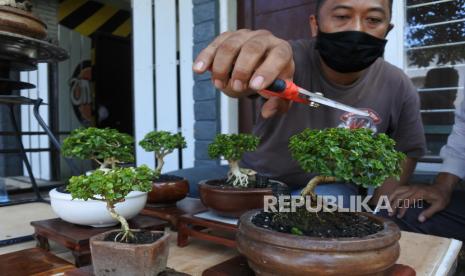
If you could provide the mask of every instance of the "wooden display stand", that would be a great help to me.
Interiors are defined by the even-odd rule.
[[[119,229],[119,226],[112,227],[98,228],[87,226],[81,226],[69,223],[57,218],[55,219],[51,219],[31,222],[31,224],[34,228],[35,232],[34,235],[38,243],[38,247],[48,250],[49,248],[48,239],[52,240],[65,247],[71,250],[74,257],[76,267],[88,265],[91,263],[90,247],[89,242],[90,237],[113,229]],[[164,221],[151,217],[139,215],[128,221],[131,229],[158,230],[163,230],[169,224]]]
[[[178,221],[178,237],[177,242],[178,246],[183,247],[187,246],[189,237],[193,237],[204,240],[224,245],[230,247],[235,248],[236,246],[235,235],[238,229],[237,225],[234,225],[205,219],[196,217],[192,215],[187,214],[181,216]]]
[[[29,249],[23,250],[6,254],[0,256],[0,274],[3,275],[15,276],[32,275],[38,276],[43,275],[60,275],[64,272],[75,268],[72,264],[54,255],[45,250],[38,248],[31,248]]]
[[[190,198],[185,198],[174,205],[170,206],[161,207],[147,204],[140,214],[153,217],[163,220],[168,221],[173,228],[176,228],[178,224],[178,218],[183,215],[188,214],[194,214],[202,212],[208,209],[201,203],[200,199]]]

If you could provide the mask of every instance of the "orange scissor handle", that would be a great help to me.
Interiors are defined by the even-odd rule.
[[[298,90],[298,86],[290,80],[281,80],[279,79],[274,81],[275,82],[266,89],[260,91],[260,94],[268,96],[272,96],[295,102],[306,104],[310,104],[310,101],[306,99],[300,97]],[[285,88],[284,86],[285,83]]]

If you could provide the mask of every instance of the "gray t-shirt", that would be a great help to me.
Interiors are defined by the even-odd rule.
[[[424,132],[419,110],[419,98],[415,88],[407,76],[399,69],[380,58],[366,70],[356,82],[347,86],[343,86],[331,83],[324,77],[320,69],[320,56],[314,48],[314,40],[301,40],[290,42],[293,48],[295,67],[294,82],[299,86],[313,92],[322,92],[326,97],[354,107],[368,110],[372,116],[370,121],[352,114],[325,106],[313,108],[303,104],[293,103],[287,113],[266,119],[259,114],[253,133],[261,138],[261,143],[257,151],[245,154],[242,161],[242,166],[253,169],[259,172],[281,180],[292,179],[290,185],[303,185],[309,178],[308,174],[304,174],[297,162],[292,159],[288,147],[290,137],[301,132],[306,128],[317,129],[340,127],[369,127],[380,133],[385,133],[396,141],[396,148],[411,157],[421,157],[425,152],[425,143]],[[261,105],[264,100],[259,98]]]

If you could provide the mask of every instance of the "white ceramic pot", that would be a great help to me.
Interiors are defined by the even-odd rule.
[[[106,204],[102,201],[90,200],[85,201],[80,199],[74,199],[73,201],[70,194],[58,192],[55,188],[49,192],[52,209],[61,219],[71,223],[96,227],[106,227],[118,224],[118,221],[112,218],[106,208]],[[147,193],[145,192],[134,191],[129,193],[124,202],[118,203],[115,206],[116,212],[128,219],[135,217],[145,206],[147,198]]]

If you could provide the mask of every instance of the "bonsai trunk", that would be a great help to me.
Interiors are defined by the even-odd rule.
[[[336,181],[336,178],[331,176],[316,176],[309,181],[306,187],[302,190],[301,195],[304,197],[308,195],[312,197],[312,198],[315,197],[315,193],[314,191],[317,185],[321,183],[329,182],[333,182]]]
[[[164,157],[166,156],[159,154],[156,155],[157,162],[157,166],[155,170],[155,173],[158,175],[160,175],[162,170],[162,168],[164,165]]]
[[[119,238],[119,241],[127,241],[131,238],[133,238],[133,235],[130,229],[127,221],[124,217],[117,213],[114,209],[114,204],[110,203],[107,202],[107,209],[112,217],[117,220],[121,223],[121,230],[122,230],[120,234],[118,234],[115,238],[115,242],[116,242],[121,233],[122,236],[120,240]]]
[[[228,160],[230,170],[228,173],[228,178],[227,180],[228,182],[233,180],[233,186],[238,187],[236,186],[243,187],[247,187],[248,183],[248,175],[241,172],[239,165],[237,160]]]

